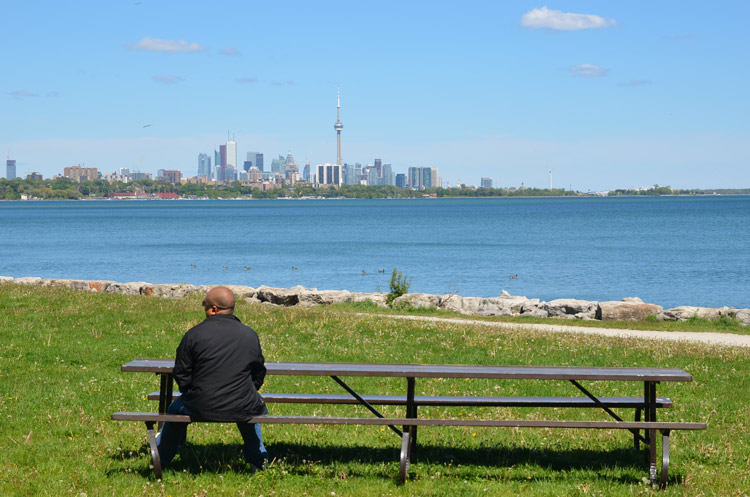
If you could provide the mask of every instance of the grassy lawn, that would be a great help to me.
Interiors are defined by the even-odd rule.
[[[658,393],[672,398],[676,406],[659,414],[664,421],[707,421],[708,431],[673,433],[670,486],[661,493],[644,483],[644,455],[631,449],[631,438],[622,432],[528,429],[422,428],[407,485],[397,484],[399,438],[381,427],[265,426],[264,439],[273,460],[269,471],[252,475],[242,460],[239,434],[233,425],[206,424],[189,427],[188,444],[158,482],[149,469],[144,425],[109,421],[112,411],[155,410],[145,395],[158,388],[156,375],[119,372],[120,365],[135,358],[171,358],[184,331],[201,320],[200,296],[181,300],[77,292],[64,289],[1,284],[0,297],[0,495],[233,496],[237,495],[346,496],[376,495],[409,496],[518,496],[628,496],[637,495],[742,496],[750,493],[750,350],[682,343],[629,340],[588,336],[488,329],[468,324],[397,321],[384,316],[359,317],[362,308],[285,308],[239,303],[236,314],[258,331],[267,360],[667,367],[683,368],[694,376],[693,384],[661,383]],[[444,380],[417,380],[418,393],[453,395],[576,395],[570,384],[532,381]],[[605,414],[587,410],[459,409],[433,408],[453,416],[585,419],[607,419]],[[339,387],[328,378],[268,377],[264,390],[339,392]],[[358,407],[270,405],[273,414],[366,414]],[[351,378],[349,383],[363,393],[404,393],[403,380]],[[603,395],[641,395],[642,384],[585,383],[594,392]],[[386,414],[400,414],[395,407]]]

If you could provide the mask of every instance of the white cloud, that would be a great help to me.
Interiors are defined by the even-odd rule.
[[[243,78],[238,78],[234,81],[241,84],[245,84],[256,83],[258,82],[258,78],[252,77],[241,77]]]
[[[602,67],[594,64],[580,64],[570,68],[570,71],[579,76],[584,77],[602,77],[607,75],[608,69]]]
[[[156,75],[151,78],[156,82],[169,85],[180,83],[184,81],[184,78],[174,75]]]
[[[533,9],[522,16],[521,24],[523,27],[531,29],[539,29],[544,28],[562,31],[570,31],[590,29],[600,29],[615,26],[616,22],[612,19],[607,19],[596,15],[588,14],[564,13],[557,10],[550,10],[546,7]]]
[[[244,55],[240,51],[236,49],[231,47],[227,47],[220,50],[219,54],[226,56],[240,56]]]
[[[144,37],[143,39],[133,44],[126,45],[126,48],[130,50],[162,52],[174,53],[181,52],[197,52],[205,50],[205,47],[196,43],[192,43],[182,40],[164,40],[148,37]]]
[[[27,90],[15,90],[17,91],[10,92],[9,95],[10,95],[17,98],[23,98],[38,97],[39,95],[35,93],[31,92]]]

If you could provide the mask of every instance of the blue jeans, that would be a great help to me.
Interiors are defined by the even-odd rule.
[[[237,426],[242,436],[244,443],[243,453],[245,461],[253,465],[258,469],[265,468],[268,458],[268,454],[263,444],[260,424],[241,423],[237,422]],[[162,466],[167,466],[172,460],[179,449],[186,442],[187,423],[174,423],[166,422],[163,426],[161,431],[157,437],[157,445]],[[167,412],[173,414],[191,415],[183,403],[181,397],[177,397],[169,406]]]

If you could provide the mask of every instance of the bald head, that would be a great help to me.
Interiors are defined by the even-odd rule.
[[[204,307],[207,313],[210,311],[215,311],[212,313],[232,314],[235,306],[235,298],[231,290],[225,287],[215,287],[208,291],[203,302]]]

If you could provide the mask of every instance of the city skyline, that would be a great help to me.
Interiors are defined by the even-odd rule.
[[[373,5],[313,5],[295,0],[279,5],[224,1],[219,8],[237,19],[254,19],[253,27],[209,23],[205,3],[172,1],[101,4],[78,0],[61,4],[47,1],[11,2],[4,5],[0,58],[5,69],[0,88],[0,151],[15,161],[18,177],[34,171],[49,177],[80,163],[106,172],[124,168],[143,171],[176,170],[195,176],[196,156],[226,142],[226,129],[232,130],[240,155],[258,149],[269,158],[291,150],[301,164],[337,163],[338,155],[331,131],[331,94],[340,86],[345,105],[347,130],[342,162],[368,164],[378,157],[400,172],[414,166],[438,168],[446,184],[480,184],[482,178],[492,178],[495,186],[555,187],[584,191],[669,184],[676,188],[742,188],[750,186],[750,125],[747,121],[749,70],[745,61],[750,40],[742,22],[750,11],[746,2],[723,2],[709,9],[682,2],[603,4],[591,1],[501,3],[484,1],[424,6],[386,1]],[[285,36],[278,36],[279,22],[285,27]]]

